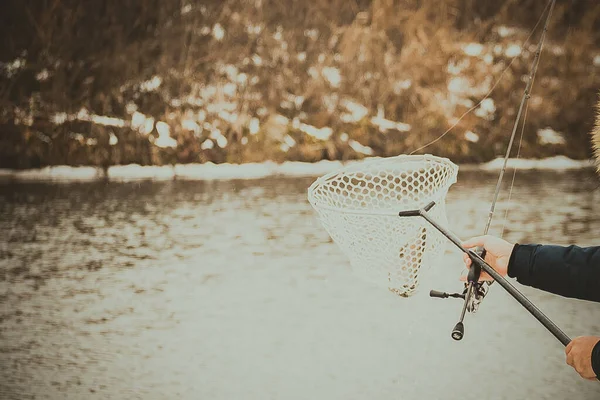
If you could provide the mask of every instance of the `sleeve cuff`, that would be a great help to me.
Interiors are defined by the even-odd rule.
[[[538,245],[523,245],[515,244],[512,251],[508,266],[507,273],[509,277],[520,279],[528,277],[531,273],[531,268],[533,256]]]
[[[600,379],[600,340],[594,347],[592,351],[592,355],[591,359],[592,363],[592,368],[598,379]]]
[[[508,276],[512,278],[514,278],[514,274],[513,273],[515,260],[517,249],[518,251],[519,244],[515,243],[510,257],[509,260],[507,271]]]

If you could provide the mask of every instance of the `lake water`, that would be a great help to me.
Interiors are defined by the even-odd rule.
[[[458,343],[449,335],[460,313],[461,300],[428,298],[429,289],[460,291],[461,255],[449,246],[445,264],[426,271],[418,294],[406,300],[365,282],[353,275],[346,258],[328,236],[307,201],[307,188],[315,178],[273,178],[257,180],[53,184],[37,183],[0,183],[0,397],[10,399],[545,399],[600,399],[600,383],[582,380],[565,362],[564,347],[498,285],[493,286],[477,314],[467,314],[465,338]],[[510,241],[586,245],[600,244],[600,179],[590,169],[577,171],[518,171],[504,235]],[[450,228],[463,239],[482,232],[498,173],[473,170],[460,173],[447,198]],[[559,297],[514,283],[570,336],[600,335],[600,304]],[[507,204],[503,196],[492,233],[499,233]]]

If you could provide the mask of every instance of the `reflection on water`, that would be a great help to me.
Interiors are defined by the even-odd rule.
[[[405,399],[517,399],[600,398],[600,383],[582,381],[564,362],[564,352],[559,343],[497,285],[493,287],[477,314],[467,316],[465,339],[459,343],[449,337],[460,310],[460,301],[427,298],[428,289],[459,290],[460,255],[449,247],[446,263],[428,271],[418,295],[403,300],[357,279],[351,273],[346,259],[329,239],[306,200],[306,189],[314,179],[297,178],[255,181],[134,183],[128,184],[2,184],[0,192],[0,394],[10,399],[268,399],[400,398]],[[505,209],[510,208],[504,236],[513,241],[589,245],[597,244],[600,225],[598,180],[591,170],[574,172],[518,172],[511,204],[502,197],[492,232],[501,231]],[[448,198],[450,227],[462,238],[482,233],[497,175],[474,171],[461,173]],[[571,336],[600,334],[600,305],[558,297],[516,284]],[[464,389],[475,381],[480,385],[477,392]]]

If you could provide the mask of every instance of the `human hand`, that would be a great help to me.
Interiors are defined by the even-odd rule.
[[[567,364],[573,367],[579,374],[583,378],[590,380],[595,380],[597,379],[592,367],[592,351],[597,343],[600,341],[600,337],[594,336],[584,336],[575,338],[566,346],[565,351]]]
[[[468,249],[476,247],[483,247],[486,251],[485,261],[501,275],[504,276],[507,274],[509,260],[515,245],[508,242],[500,238],[489,235],[472,238],[462,243],[463,247]],[[489,274],[482,272],[479,281],[492,281],[493,279]],[[467,268],[470,268],[472,262],[470,258],[467,254],[463,254],[463,259]],[[462,276],[459,280],[466,281],[466,276]]]

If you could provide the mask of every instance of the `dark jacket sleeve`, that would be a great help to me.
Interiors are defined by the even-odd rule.
[[[522,245],[516,244],[511,255],[508,268],[508,276],[516,278],[519,283],[559,295],[572,298],[600,302],[600,247],[590,247],[543,245]]]

